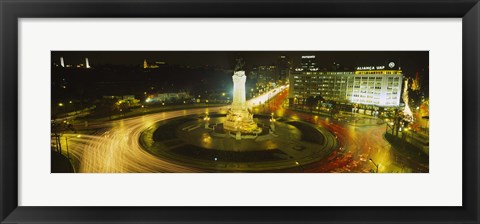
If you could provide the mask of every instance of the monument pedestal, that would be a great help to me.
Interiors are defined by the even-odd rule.
[[[256,134],[261,132],[261,128],[259,128],[253,119],[253,114],[250,114],[247,110],[243,111],[235,111],[230,109],[227,113],[226,120],[223,125],[225,129],[233,132],[250,133]]]

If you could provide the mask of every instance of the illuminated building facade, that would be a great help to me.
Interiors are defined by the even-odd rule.
[[[306,56],[302,56],[301,61],[301,69],[303,69],[305,71],[317,71],[318,69],[318,65],[316,60],[316,56],[314,55],[304,55]]]
[[[318,71],[318,68],[307,66],[302,62],[302,68],[298,68],[291,71],[289,77],[290,84],[289,99],[290,106],[305,104],[307,98],[313,96],[320,96],[324,99],[347,104],[354,104],[369,105],[381,107],[399,107],[401,95],[403,74],[401,69],[391,62],[386,66],[371,66],[359,67],[350,71]]]
[[[291,67],[291,61],[288,56],[284,55],[280,55],[277,61],[277,70],[276,81],[281,81],[285,82],[288,77],[289,71]]]
[[[276,64],[266,65],[260,65],[253,68],[249,73],[249,79],[256,79],[256,85],[260,87],[270,85],[268,84],[274,83],[277,85],[283,84],[288,79],[288,75],[291,68],[291,61],[289,57],[285,55],[280,55],[277,59]]]
[[[254,68],[250,73],[250,78],[255,79],[257,80],[256,84],[258,85],[256,86],[264,86],[271,82],[275,82],[276,80],[275,76],[277,75],[277,66],[273,65],[262,65]]]
[[[166,63],[162,61],[160,62],[155,62],[154,64],[150,64],[150,66],[145,58],[143,65],[143,68],[146,69],[154,69],[159,68],[159,65],[165,65]]]
[[[148,97],[147,96],[146,103],[155,103],[173,101],[180,100],[184,100],[192,98],[189,93],[185,92],[171,92],[167,93],[163,93],[153,94]]]

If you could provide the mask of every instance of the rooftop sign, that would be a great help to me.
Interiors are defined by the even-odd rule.
[[[361,67],[357,67],[356,70],[381,70],[385,69],[385,66],[365,66]]]

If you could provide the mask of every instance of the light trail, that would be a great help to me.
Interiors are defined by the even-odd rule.
[[[66,148],[66,139],[68,139],[69,153],[79,161],[79,167],[77,167],[77,172],[84,173],[139,173],[162,172],[203,172],[201,170],[177,164],[163,160],[143,150],[139,143],[139,139],[142,132],[147,128],[160,121],[188,115],[211,113],[212,112],[226,112],[227,106],[222,107],[189,109],[158,113],[108,122],[97,123],[91,122],[88,129],[99,129],[94,135],[85,135],[69,134],[63,135],[67,137],[62,139],[62,149]],[[264,103],[286,88],[288,86],[282,86],[248,101],[249,104]]]
[[[371,158],[375,163],[379,164],[379,172],[384,173],[401,172],[428,172],[428,168],[398,154],[384,137],[385,129],[385,124],[361,126],[352,125],[352,122],[345,122],[345,115],[341,121],[337,121],[331,118],[306,113],[296,112],[283,108],[283,102],[288,94],[288,91],[284,91],[273,101],[272,110],[279,114],[294,119],[306,121],[319,125],[327,129],[336,135],[339,146],[339,150],[334,151],[329,157],[318,163],[305,167],[305,172],[316,172],[325,173],[329,172],[350,173],[365,173],[375,168],[369,160]],[[356,115],[364,119],[377,123],[379,119],[366,116]],[[354,118],[348,115],[347,118]]]
[[[252,107],[260,105],[265,103],[287,88],[288,88],[289,85],[284,85],[271,90],[261,95],[251,99],[248,101],[247,102],[247,107],[251,108]]]
[[[159,121],[187,115],[199,114],[207,112],[216,112],[224,109],[224,107],[218,107],[216,108],[204,108],[183,110],[159,113],[109,122],[102,124],[94,124],[95,127],[104,130],[94,135],[86,135],[82,134],[80,138],[75,134],[67,135],[70,154],[78,159],[80,163],[77,171],[81,173],[131,173],[168,172],[200,172],[201,170],[183,166],[163,160],[143,150],[138,141],[141,134],[144,130]],[[61,144],[65,144],[65,138]]]
[[[144,130],[157,122],[187,115],[201,114],[217,112],[225,113],[228,107],[224,107],[188,109],[158,113],[108,122],[92,122],[88,128],[93,128],[98,130],[95,134],[89,135],[66,134],[68,142],[70,156],[75,157],[79,162],[76,172],[85,173],[130,173],[177,172],[189,173],[206,171],[195,168],[185,166],[164,160],[145,151],[139,144],[139,137]],[[344,148],[345,152],[340,155],[336,152],[328,163],[309,168],[306,172],[367,172],[373,167],[367,159],[371,158],[380,165],[379,172],[387,172],[398,171],[400,166],[396,161],[396,157],[393,153],[389,144],[383,139],[384,125],[359,128],[343,123],[332,121],[313,115],[283,111],[288,116],[295,115],[300,119],[321,125],[338,135],[339,146]],[[255,98],[259,102],[265,103],[268,99],[280,93],[280,97],[272,102],[273,109],[278,112],[282,110],[280,98],[286,98],[285,86],[273,92],[267,92],[263,96]],[[62,137],[62,149],[65,150],[65,138]],[[406,164],[408,168],[412,164]]]

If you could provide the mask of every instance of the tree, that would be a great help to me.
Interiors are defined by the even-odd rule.
[[[312,112],[314,107],[317,106],[319,101],[317,97],[315,96],[309,96],[306,100],[305,104],[309,109],[310,107],[310,111]]]
[[[337,103],[334,101],[330,101],[331,106],[331,110],[330,111],[332,116],[333,116],[339,113],[339,109]]]
[[[51,124],[51,138],[52,136],[55,140],[55,147],[57,151],[57,152],[61,153],[61,147],[60,138],[61,134],[67,131],[71,131],[76,132],[76,130],[73,126],[72,124],[65,122],[67,121],[62,122],[58,122],[52,121]]]
[[[102,99],[96,106],[94,112],[94,113],[99,116],[109,116],[109,119],[111,119],[113,114],[120,110],[119,109],[116,104],[118,100],[114,99]]]

